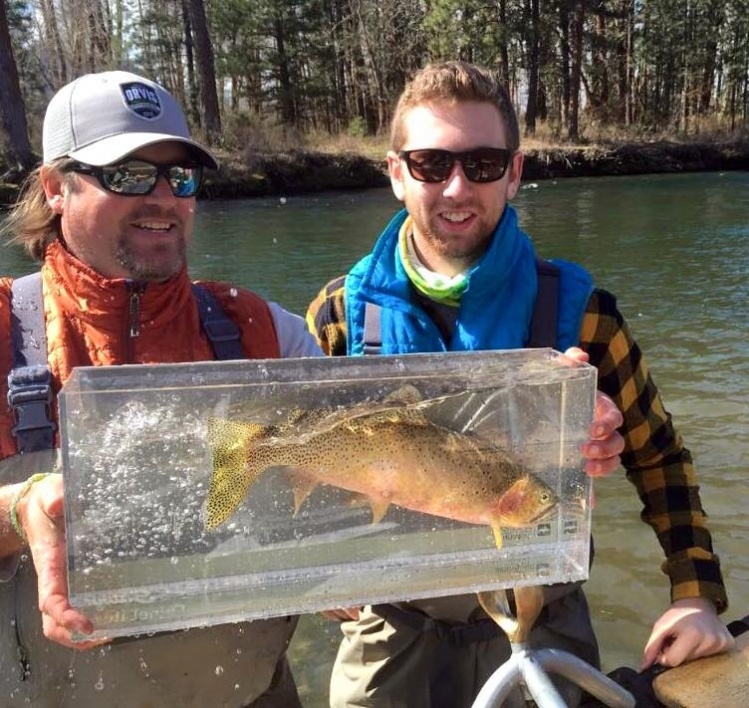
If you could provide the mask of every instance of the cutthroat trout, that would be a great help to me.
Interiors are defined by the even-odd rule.
[[[415,511],[491,527],[498,547],[502,547],[502,527],[525,528],[554,510],[558,498],[547,485],[500,448],[479,437],[447,429],[429,420],[424,413],[424,402],[414,403],[419,393],[412,387],[404,387],[381,402],[360,404],[344,410],[321,409],[308,411],[295,410],[281,425],[267,426],[254,423],[212,419],[207,428],[213,454],[213,472],[207,504],[206,529],[215,529],[232,515],[253,484],[268,467],[286,467],[294,494],[295,514],[316,486],[323,483],[351,491],[366,498],[372,509],[374,524],[383,518],[391,504]]]

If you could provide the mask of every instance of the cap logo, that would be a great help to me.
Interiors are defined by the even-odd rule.
[[[162,112],[162,106],[156,91],[150,87],[142,83],[136,82],[122,83],[120,86],[127,108],[134,113],[142,118],[152,120],[158,118]]]

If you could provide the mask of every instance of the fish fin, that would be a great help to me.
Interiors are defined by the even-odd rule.
[[[224,447],[252,442],[270,435],[274,427],[251,422],[235,421],[210,416],[207,420],[207,439],[213,448]]]
[[[289,477],[294,499],[294,510],[293,515],[296,516],[300,509],[317,485],[316,481],[307,476],[302,474],[292,468],[289,472]]]
[[[381,498],[369,497],[368,501],[372,509],[372,523],[375,524],[380,522],[384,517],[389,509],[390,503],[387,499],[380,497]]]
[[[377,410],[347,419],[342,425],[349,432],[371,436],[377,435],[379,425],[407,425],[425,427],[433,425],[420,409],[407,407],[395,408],[390,407],[383,409]]]
[[[492,530],[497,548],[501,550],[503,546],[503,536],[502,527],[497,524],[492,524]]]
[[[289,418],[288,426],[307,426],[300,438],[328,431],[340,425],[353,432],[375,434],[370,428],[358,426],[363,419],[366,425],[370,423],[377,424],[387,423],[422,422],[422,414],[418,411],[409,409],[424,399],[414,385],[408,384],[393,391],[379,401],[366,400],[355,404],[336,409],[325,408],[316,410],[296,412]],[[424,425],[429,422],[423,419]]]
[[[268,434],[270,427],[254,423],[247,423],[211,417],[207,422],[207,437],[212,453],[212,474],[206,506],[205,528],[210,531],[222,524],[233,514],[246,495],[249,489],[263,471],[263,465],[252,465],[251,452],[253,444]]]

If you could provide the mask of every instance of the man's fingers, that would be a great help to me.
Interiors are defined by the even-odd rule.
[[[75,642],[71,639],[71,635],[69,631],[55,623],[53,619],[47,615],[43,615],[42,621],[44,636],[48,639],[67,647],[80,651],[85,651],[109,642],[109,639],[100,639]]]
[[[624,438],[617,433],[612,433],[607,438],[600,440],[589,440],[582,444],[582,450],[585,457],[589,459],[604,460],[611,458],[617,458],[623,452],[625,445]]]
[[[586,460],[583,467],[586,474],[590,477],[603,477],[607,476],[619,468],[620,461],[618,457],[612,459],[596,460]]]
[[[656,622],[643,654],[642,669],[647,668],[657,661],[666,666],[677,666],[686,661],[714,654],[727,649],[733,645],[734,640],[727,628],[718,617],[711,601],[704,598],[686,598],[675,601],[672,605]]]
[[[96,646],[106,640],[76,643],[71,640],[71,633],[90,634],[93,630],[93,625],[84,615],[70,606],[68,598],[66,548],[63,515],[63,489],[60,475],[51,475],[30,487],[25,499],[23,520],[29,543],[29,547],[37,574],[38,604],[41,613],[45,637],[69,647],[82,650]]]
[[[590,429],[591,438],[595,440],[600,439],[605,439],[613,434],[619,435],[615,432],[623,423],[623,415],[612,399],[604,393],[596,391],[596,399],[594,420]]]
[[[339,608],[334,610],[322,611],[321,614],[327,618],[336,621],[343,622],[341,621],[357,620],[359,616],[359,608]]]
[[[67,594],[58,593],[47,595],[40,604],[40,609],[43,615],[47,616],[58,625],[71,632],[78,632],[82,634],[90,634],[93,630],[93,623],[81,613],[70,606]]]
[[[578,347],[570,347],[564,352],[563,356],[575,363],[587,363],[589,359],[589,355]]]
[[[657,661],[662,650],[664,641],[663,633],[655,629],[651,634],[646,644],[643,654],[643,659],[641,663],[641,670],[647,669]]]

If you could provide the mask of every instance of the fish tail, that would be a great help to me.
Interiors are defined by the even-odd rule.
[[[253,464],[252,453],[253,444],[268,435],[272,428],[258,424],[211,418],[208,422],[208,439],[212,453],[212,476],[207,501],[207,510],[205,524],[207,530],[213,530],[230,518],[245,497],[249,489],[263,471],[264,466],[257,462]]]

